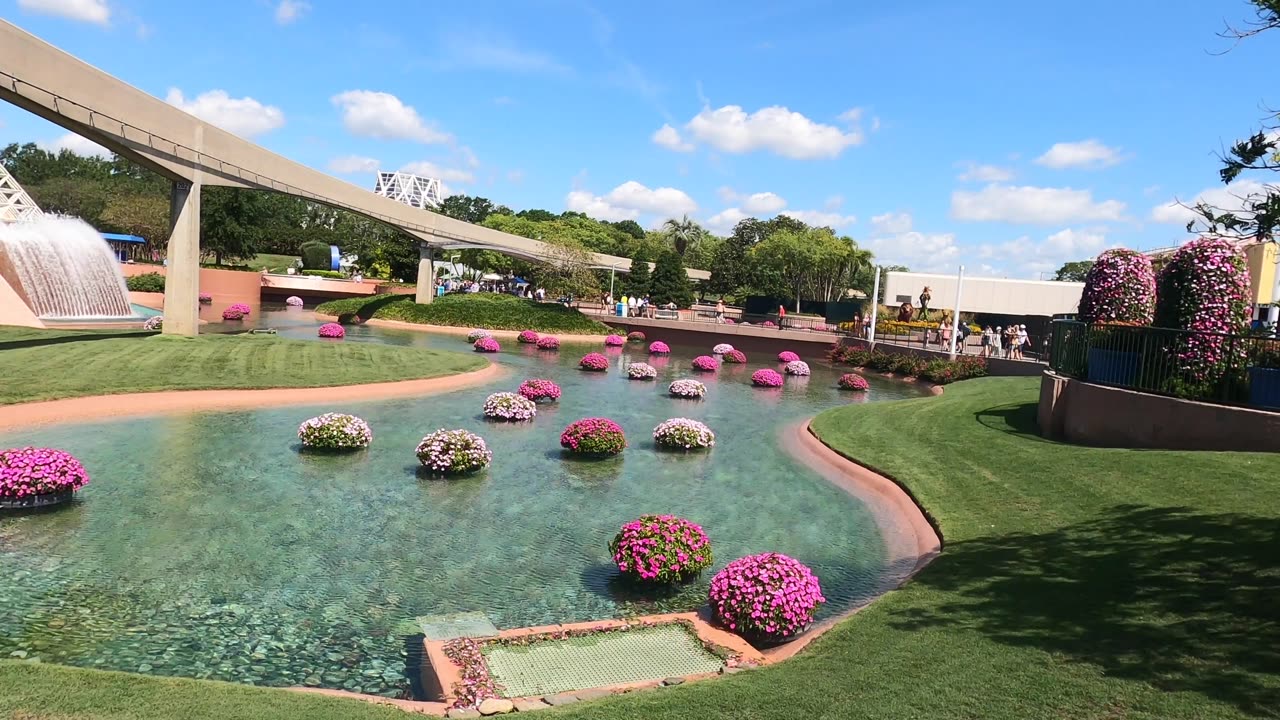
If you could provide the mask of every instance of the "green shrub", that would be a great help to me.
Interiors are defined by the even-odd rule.
[[[329,270],[316,270],[309,269],[301,271],[301,274],[305,276],[314,276],[319,277],[341,279],[345,277],[341,272]]]
[[[382,295],[371,298],[355,298],[326,302],[315,308],[318,313],[339,316],[357,316],[366,320],[373,318],[398,320],[412,323],[492,329],[521,330],[531,329],[535,331],[583,334],[606,334],[609,327],[584,315],[577,310],[552,303],[540,303],[507,295],[479,293],[446,295],[427,305],[419,305],[408,295]]]
[[[138,292],[147,292],[160,293],[165,291],[165,277],[158,273],[146,273],[139,275],[133,276],[126,278],[126,283],[128,290]]]
[[[331,253],[329,244],[323,242],[313,241],[301,245],[300,252],[304,269],[326,270],[331,267]]]

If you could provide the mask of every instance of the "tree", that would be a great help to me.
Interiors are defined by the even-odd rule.
[[[144,238],[151,249],[162,249],[166,247],[170,229],[170,209],[168,201],[160,195],[141,193],[115,193],[108,199],[106,207],[102,214],[102,229],[134,235]]]
[[[262,191],[220,187],[204,187],[201,196],[201,254],[212,256],[215,264],[220,265],[226,260],[250,260],[258,253],[263,224],[270,218]]]
[[[680,256],[684,255],[690,243],[694,241],[701,233],[701,228],[685,214],[680,220],[668,219],[663,225],[663,229],[672,239],[675,250]]]
[[[642,297],[651,291],[651,273],[647,255],[642,252],[632,258],[631,270],[623,284],[625,294],[632,297]]]
[[[645,231],[636,221],[629,219],[611,223],[612,226],[625,233],[635,239],[640,240],[645,239]]]
[[[1263,183],[1259,191],[1237,197],[1239,209],[1225,209],[1200,201],[1193,209],[1197,217],[1187,224],[1187,231],[1263,241],[1275,241],[1275,232],[1280,223],[1280,184]],[[1280,173],[1280,114],[1273,116],[1248,138],[1234,144],[1223,158],[1219,176],[1223,184],[1229,184],[1245,173]],[[1229,27],[1222,35],[1237,42],[1280,27],[1280,0],[1251,0],[1257,17],[1241,27]]]
[[[693,301],[693,294],[690,282],[679,253],[673,250],[668,250],[659,256],[653,269],[649,292],[652,302],[658,305],[673,303],[680,307],[689,307]]]
[[[1094,261],[1090,260],[1083,261],[1075,261],[1064,263],[1056,272],[1054,279],[1055,281],[1076,282],[1084,282],[1089,270],[1092,268]]]
[[[452,195],[443,199],[436,211],[442,214],[455,219],[475,224],[481,224],[492,214],[511,214],[510,209],[503,206],[496,206],[486,198],[476,196],[460,195]]]
[[[549,258],[533,273],[539,285],[553,294],[577,298],[598,296],[600,291],[597,276],[590,266],[591,256],[589,251],[566,242],[555,241],[548,243]]]
[[[849,237],[836,237],[830,228],[808,228],[802,231],[788,229],[775,232],[751,250],[751,257],[764,269],[770,270],[781,283],[771,294],[789,293],[795,300],[798,313],[802,298],[829,302],[841,299],[859,274],[871,265],[871,251],[860,248]]]

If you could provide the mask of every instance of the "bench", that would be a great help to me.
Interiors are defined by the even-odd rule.
[[[679,314],[678,310],[656,309],[654,312],[655,319],[675,320],[679,320]]]

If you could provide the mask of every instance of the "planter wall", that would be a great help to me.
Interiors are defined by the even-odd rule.
[[[1248,369],[1249,375],[1249,404],[1256,407],[1271,408],[1280,408],[1280,368],[1270,368],[1252,367]]]
[[[1134,352],[1110,350],[1098,348],[1090,348],[1087,357],[1087,377],[1090,382],[1123,386],[1132,386],[1136,378],[1140,359],[1139,353]]]

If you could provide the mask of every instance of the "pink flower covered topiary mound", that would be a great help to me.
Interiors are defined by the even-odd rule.
[[[1152,323],[1156,294],[1156,284],[1150,258],[1142,253],[1125,249],[1112,249],[1101,253],[1088,271],[1079,305],[1078,319],[1087,323],[1114,323],[1146,325]]]
[[[489,337],[483,337],[476,340],[473,345],[474,351],[485,353],[496,353],[500,351],[500,346],[496,339]]]
[[[746,354],[736,348],[723,354],[723,362],[730,364],[745,364],[747,360]]]
[[[1219,238],[1201,238],[1183,245],[1163,268],[1158,281],[1158,301],[1155,313],[1155,324],[1159,327],[1180,329],[1198,333],[1180,338],[1173,349],[1176,366],[1182,376],[1183,391],[1193,395],[1204,395],[1212,392],[1211,384],[1215,384],[1232,366],[1241,367],[1245,358],[1245,344],[1221,336],[1246,333],[1249,327],[1250,277],[1244,253],[1229,241]]]
[[[694,370],[704,372],[713,372],[719,369],[719,362],[712,356],[703,355],[695,357],[691,363],[691,366]]]
[[[557,350],[560,346],[560,342],[556,336],[543,336],[538,339],[536,344],[537,348],[544,350]]]
[[[450,475],[467,473],[482,469],[491,463],[492,455],[482,437],[463,429],[448,430],[440,429],[425,436],[416,448],[416,455],[424,467],[432,473],[440,475]]]
[[[234,306],[232,306],[225,309],[222,313],[222,319],[230,321],[237,320],[243,320],[246,314]]]
[[[760,387],[771,388],[782,387],[784,380],[783,375],[774,370],[766,368],[757,371],[753,373],[751,378],[753,385]]]
[[[786,363],[800,360],[799,355],[791,351],[781,351],[777,357],[778,361],[782,363]]]
[[[535,402],[552,402],[558,400],[561,395],[561,388],[554,382],[548,379],[540,379],[536,378],[525,380],[518,388],[519,394]]]
[[[345,330],[343,326],[337,323],[325,323],[318,328],[318,336],[323,338],[338,339],[345,337]]]
[[[664,341],[655,341],[649,345],[649,354],[668,354],[671,352],[669,347]]]
[[[802,632],[812,624],[815,610],[825,601],[818,578],[804,565],[791,557],[777,553],[766,553],[739,558],[730,563],[713,578],[708,595],[715,619],[725,627],[743,636],[769,641],[785,640]]]
[[[679,379],[672,382],[669,386],[669,394],[674,397],[690,399],[700,399],[704,397],[706,392],[706,387],[703,383],[696,380],[688,379]]]
[[[838,381],[838,385],[841,389],[857,391],[867,391],[869,388],[869,383],[864,377],[855,373],[848,373],[841,376]]]
[[[205,292],[200,292],[198,295],[198,300],[199,304],[211,304],[213,300],[212,294]]]
[[[84,467],[74,456],[62,450],[31,446],[0,451],[0,504],[16,506],[27,504],[39,504],[41,498],[72,493],[86,485],[90,481]]]
[[[607,456],[619,454],[628,446],[623,429],[615,422],[607,418],[593,417],[577,420],[566,427],[560,438],[560,445],[571,453],[589,456]]]
[[[715,434],[707,425],[699,421],[687,418],[672,418],[664,421],[654,428],[653,437],[655,444],[659,447],[683,450],[693,450],[710,448],[715,445]]]
[[[517,336],[517,342],[523,344],[535,344],[539,341],[539,336],[537,332],[530,330],[524,330]]]
[[[605,337],[604,343],[606,346],[613,347],[623,346],[626,341],[624,337],[616,334],[611,334]]]
[[[603,354],[592,352],[582,357],[579,363],[580,368],[584,370],[596,372],[602,372],[607,371],[609,364],[609,360]]]
[[[609,550],[619,571],[640,581],[655,583],[678,583],[692,578],[712,565],[713,559],[710,541],[701,526],[675,515],[645,515],[625,524],[609,544]]]

